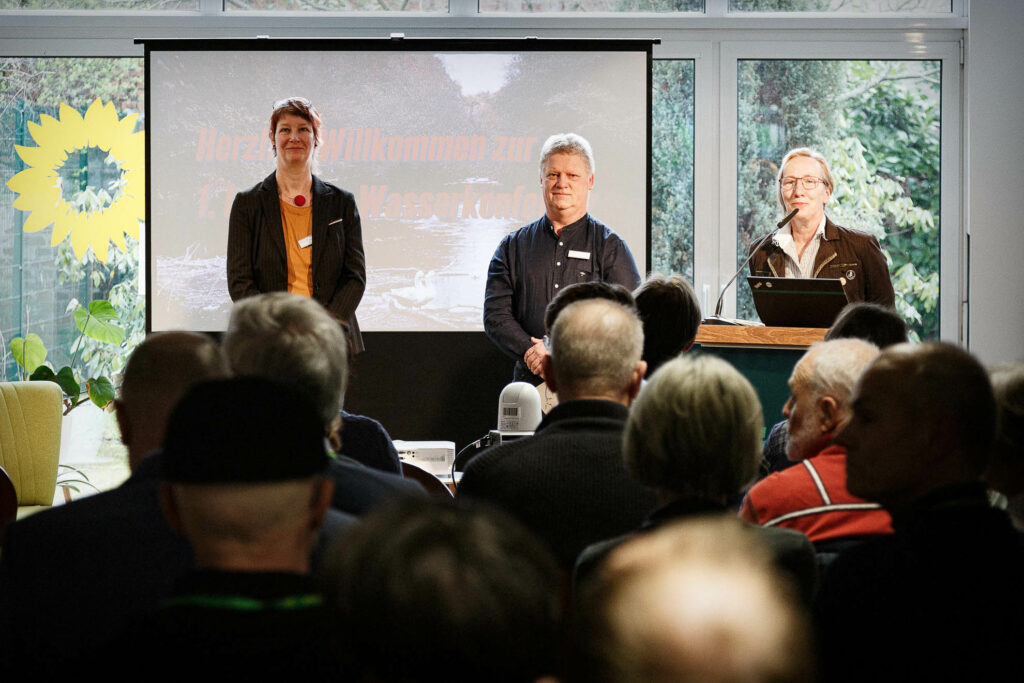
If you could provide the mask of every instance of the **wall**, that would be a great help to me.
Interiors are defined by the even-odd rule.
[[[355,358],[345,406],[349,411],[370,416],[380,421],[395,439],[454,441],[458,450],[497,427],[497,403],[502,388],[512,380],[513,361],[504,356],[483,333],[451,332],[420,333],[370,332],[363,334],[366,350]]]
[[[1019,37],[1024,24],[1024,4],[1017,0],[985,0],[971,3],[966,73],[966,128],[968,189],[965,202],[970,251],[968,347],[987,364],[1024,359],[1024,282],[1020,277],[1024,264],[1024,89],[1021,65],[1024,61],[1024,44]]]

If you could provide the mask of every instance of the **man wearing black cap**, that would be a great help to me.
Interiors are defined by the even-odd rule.
[[[157,611],[140,619],[129,631],[122,649],[140,662],[159,662],[177,671],[220,672],[242,677],[246,672],[264,677],[271,673],[325,673],[330,671],[321,599],[308,577],[310,548],[331,501],[333,482],[323,476],[328,460],[318,412],[303,394],[265,379],[242,377],[199,384],[184,397],[169,422],[163,457],[165,481],[160,494],[169,525],[187,538],[193,547],[197,569],[177,581],[174,592]]]

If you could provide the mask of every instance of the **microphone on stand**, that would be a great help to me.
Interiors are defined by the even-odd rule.
[[[726,285],[722,289],[716,304],[715,314],[703,320],[701,324],[714,325],[741,325],[746,324],[732,319],[722,318],[721,314],[724,303],[724,295],[729,288],[759,249],[768,239],[772,238],[794,218],[800,209],[795,207],[787,216],[777,223],[777,228],[755,242],[747,257]]]

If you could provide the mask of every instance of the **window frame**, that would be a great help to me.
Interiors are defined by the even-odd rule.
[[[225,12],[221,0],[200,0],[199,11],[154,12],[0,10],[0,55],[15,57],[61,56],[76,57],[142,57],[143,45],[136,40],[212,37],[249,37],[268,34],[278,37],[387,37],[397,33],[409,37],[495,38],[528,36],[615,39],[657,38],[652,59],[694,59],[694,285],[705,312],[712,311],[721,286],[735,273],[736,219],[736,67],[738,59],[933,59],[942,61],[941,140],[940,335],[942,339],[966,341],[966,188],[962,47],[968,24],[966,0],[953,0],[952,13],[938,16],[803,15],[799,13],[729,14],[726,0],[706,0],[705,13],[539,14],[477,13],[477,0],[449,0],[449,13],[377,13]],[[726,296],[726,312],[735,310],[735,292]],[[807,43],[808,31],[821,38]]]
[[[962,227],[961,164],[960,149],[961,139],[960,112],[961,92],[959,35],[955,40],[913,35],[914,40],[901,43],[859,41],[786,43],[779,41],[764,42],[728,41],[722,43],[719,76],[721,84],[722,155],[719,182],[721,189],[717,231],[721,237],[718,250],[719,282],[723,285],[736,269],[737,173],[737,64],[740,59],[934,60],[942,63],[940,114],[941,118],[940,145],[940,180],[939,335],[941,339],[959,340],[962,333],[961,307],[963,274],[960,229],[947,229],[947,222]],[[725,316],[735,315],[736,304],[735,290],[726,295]]]

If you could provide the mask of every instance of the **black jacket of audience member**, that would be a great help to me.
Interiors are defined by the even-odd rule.
[[[989,507],[983,484],[953,485],[926,495],[909,510],[893,517],[894,535],[875,538],[838,556],[824,577],[817,607],[819,642],[821,646],[823,681],[906,680],[1002,680],[1020,674],[1020,648],[1024,640],[1024,545],[1003,511]]]
[[[169,528],[160,506],[161,454],[157,451],[143,458],[122,486],[35,514],[6,527],[0,563],[0,671],[44,673],[57,670],[61,662],[75,662],[81,654],[113,638],[129,615],[155,609],[174,587],[175,581],[195,566],[189,543]],[[314,566],[330,539],[355,520],[348,514],[331,509],[321,527],[313,554]],[[354,500],[365,507],[391,489],[372,483],[347,488],[360,494]]]
[[[235,572],[204,569],[190,572],[177,581],[173,591],[156,609],[129,620],[119,637],[96,651],[97,665],[113,673],[113,678],[135,676],[144,671],[155,671],[161,680],[178,680],[198,674],[212,680],[311,680],[322,677],[336,677],[339,671],[329,643],[329,623],[320,593],[309,577],[283,572]]]
[[[789,580],[807,607],[812,604],[817,585],[818,574],[814,548],[805,535],[792,530],[746,525],[749,529],[769,551],[776,569]],[[636,532],[599,542],[588,546],[577,560],[574,576],[574,585],[577,589],[596,571],[607,556],[617,547],[639,534],[650,532],[668,523],[705,515],[734,515],[734,509],[728,506],[693,500],[678,499],[653,511]]]
[[[396,449],[388,433],[379,422],[369,417],[350,413],[342,409],[341,414],[343,422],[341,433],[341,453],[371,468],[400,475],[402,474],[401,463]]]
[[[487,501],[504,509],[547,543],[562,568],[571,570],[579,554],[588,544],[634,529],[657,504],[653,493],[634,481],[625,468],[622,457],[621,442],[628,409],[612,400],[573,400],[557,405],[544,418],[533,436],[497,446],[482,453],[470,462],[458,487],[458,496]]]
[[[334,480],[335,486],[332,501],[332,508],[357,516],[361,515],[375,506],[399,496],[426,497],[426,492],[418,482],[372,468],[344,455],[340,455],[330,461],[327,475]]]
[[[162,597],[171,591],[175,580],[193,566],[192,552],[187,540],[171,531],[161,511],[158,495],[161,475],[158,453],[143,458],[127,481],[115,489],[37,513],[6,527],[0,565],[0,621],[2,625],[0,666],[47,668],[59,657],[73,657],[114,636],[123,618],[133,612],[155,608]]]

